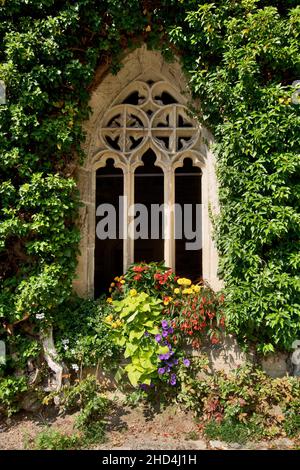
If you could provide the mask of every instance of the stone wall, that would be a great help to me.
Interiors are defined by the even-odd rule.
[[[242,349],[233,335],[227,335],[220,344],[214,345],[213,346],[209,344],[203,346],[200,351],[189,351],[195,356],[202,353],[206,353],[209,361],[209,368],[211,373],[222,371],[229,373],[239,367],[247,364],[247,363],[259,366],[270,376],[274,378],[279,377],[283,377],[292,373],[290,358],[290,354],[280,352],[263,356],[258,355],[252,350],[246,352]]]

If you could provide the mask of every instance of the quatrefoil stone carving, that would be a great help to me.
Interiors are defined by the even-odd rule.
[[[124,90],[112,107],[107,111],[103,118],[100,133],[101,141],[105,148],[124,155],[128,158],[139,150],[144,145],[146,140],[151,140],[154,146],[172,159],[174,155],[185,151],[194,147],[198,140],[200,129],[195,120],[190,117],[187,107],[181,102],[179,94],[169,86],[167,82],[162,81],[156,82],[149,82],[136,81]]]

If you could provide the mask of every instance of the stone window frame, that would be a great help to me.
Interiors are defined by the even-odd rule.
[[[92,113],[90,121],[86,122],[87,142],[84,149],[87,154],[87,161],[83,167],[78,168],[78,184],[83,204],[80,213],[79,223],[81,234],[80,254],[78,260],[77,277],[74,282],[74,288],[80,295],[93,296],[94,288],[94,269],[96,193],[96,173],[98,169],[105,166],[108,159],[113,159],[115,167],[123,170],[124,192],[128,199],[128,206],[134,203],[134,175],[136,168],[142,165],[142,157],[148,149],[152,149],[156,156],[155,164],[164,172],[164,202],[169,209],[175,202],[175,169],[183,166],[184,158],[190,158],[195,166],[201,169],[202,213],[202,276],[216,291],[222,286],[217,274],[218,257],[212,236],[212,226],[209,213],[218,214],[217,185],[215,171],[215,159],[210,149],[213,139],[209,131],[190,115],[188,105],[191,101],[186,83],[178,62],[171,64],[165,62],[160,53],[151,51],[143,47],[128,55],[120,72],[115,76],[110,74],[105,77],[92,95],[91,103]],[[173,139],[169,148],[164,148],[163,143],[156,140],[155,126],[150,126],[155,113],[169,106],[153,102],[153,96],[149,103],[154,113],[148,120],[148,128],[137,127],[136,135],[142,133],[144,137],[141,143],[131,151],[124,147],[124,138],[120,149],[113,148],[105,139],[104,128],[108,128],[107,124],[118,111],[124,111],[124,106],[140,110],[144,104],[134,105],[127,105],[122,102],[133,92],[137,91],[141,94],[145,88],[155,87],[170,94],[177,102],[170,106],[177,107],[193,125],[195,133],[188,148],[177,150]],[[165,264],[171,268],[175,266],[174,214],[167,209],[170,215],[166,217],[164,231],[165,235],[164,244]],[[124,232],[123,250],[124,272],[134,259],[134,240]],[[127,215],[125,206],[124,215],[126,221]],[[139,118],[146,117],[139,113]],[[124,223],[125,232],[128,225]],[[154,82],[151,86],[146,82]]]

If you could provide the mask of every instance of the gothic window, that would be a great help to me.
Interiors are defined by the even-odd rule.
[[[121,194],[125,196],[123,209],[124,227],[113,241],[95,240],[95,253],[94,286],[107,287],[109,280],[118,272],[125,271],[130,263],[142,261],[162,261],[183,275],[190,276],[197,281],[202,275],[202,247],[191,250],[187,249],[187,240],[184,232],[182,238],[176,239],[178,226],[185,221],[179,220],[183,215],[174,211],[175,204],[189,204],[192,218],[191,229],[195,229],[196,204],[201,204],[201,180],[203,161],[201,150],[203,143],[200,126],[186,106],[186,101],[178,91],[166,81],[136,80],[129,85],[103,114],[99,128],[97,152],[95,158],[102,166],[97,172],[96,195],[96,205],[104,201],[116,202]],[[151,204],[164,205],[159,222],[159,236],[151,237],[151,227],[152,219],[146,222],[149,238],[144,236],[141,227],[134,226],[134,215],[127,209],[136,204],[145,204],[151,214]],[[141,233],[132,237],[133,226],[136,231]]]

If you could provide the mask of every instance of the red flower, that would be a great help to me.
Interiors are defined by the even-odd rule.
[[[134,272],[141,273],[148,269],[147,266],[134,266],[133,269]]]
[[[134,280],[139,281],[141,279],[142,275],[141,274],[137,274],[134,276]]]

